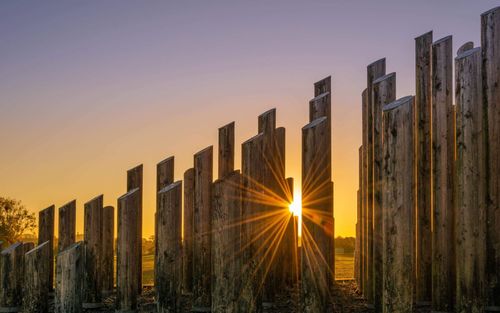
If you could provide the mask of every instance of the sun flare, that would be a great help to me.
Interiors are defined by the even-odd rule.
[[[289,209],[291,213],[293,213],[294,216],[300,216],[301,214],[302,209],[301,204],[301,199],[300,195],[296,195],[295,194],[294,199],[289,205]]]

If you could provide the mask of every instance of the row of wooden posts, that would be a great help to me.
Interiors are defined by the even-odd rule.
[[[465,43],[458,51],[453,65],[452,37],[448,36],[434,42],[432,31],[415,38],[415,69],[416,95],[396,99],[396,73],[386,74],[386,59],[378,60],[367,67],[367,86],[362,95],[363,143],[359,150],[359,180],[357,234],[355,264],[356,280],[361,291],[376,312],[411,312],[413,305],[431,305],[434,312],[500,312],[500,12],[500,6],[481,14],[481,47],[474,48],[472,42]],[[452,99],[455,81],[455,105]]]
[[[301,312],[325,312],[334,280],[333,211],[333,185],[331,177],[331,82],[330,76],[314,84],[314,98],[309,102],[310,122],[302,130],[302,188],[304,212],[302,247],[298,250],[297,218],[287,208],[293,197],[293,179],[285,177],[285,128],[276,126],[276,109],[269,110],[258,117],[258,134],[242,144],[241,170],[234,170],[235,130],[234,122],[219,128],[218,165],[218,179],[213,182],[213,147],[209,146],[194,155],[194,166],[184,172],[184,181],[174,181],[174,156],[157,164],[155,231],[155,287],[158,312],[182,312],[181,295],[191,296],[193,312],[261,312],[264,307],[273,305],[278,294],[297,287],[300,276]],[[104,296],[114,290],[114,207],[103,207],[103,194],[84,204],[84,241],[75,242],[76,200],[59,208],[58,251],[56,256],[55,313],[71,313],[102,306]],[[2,251],[0,271],[0,312],[48,312],[48,295],[53,288],[54,205],[39,212],[38,245],[17,243]],[[139,165],[127,172],[127,192],[117,200],[116,308],[118,312],[135,312],[138,308],[138,297],[142,289],[142,222],[143,166]]]

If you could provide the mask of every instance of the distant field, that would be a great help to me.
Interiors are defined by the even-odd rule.
[[[352,279],[354,276],[354,257],[352,253],[346,253],[342,254],[337,254],[335,258],[335,267],[336,279],[342,279],[340,280],[348,279]],[[143,258],[143,283],[146,285],[152,285],[154,282],[154,255],[144,255]]]

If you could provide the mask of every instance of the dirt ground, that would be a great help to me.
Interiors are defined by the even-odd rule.
[[[369,313],[374,311],[369,308],[364,300],[356,290],[355,282],[349,279],[344,281],[338,281],[332,295],[332,304],[330,313]],[[289,290],[286,292],[287,296],[279,296],[274,307],[264,309],[264,313],[293,313],[298,312],[298,292],[295,290]],[[140,313],[156,313],[156,306],[154,302],[154,289],[151,287],[144,287],[143,292],[140,298]],[[86,310],[86,312],[101,313],[114,313],[114,306],[115,296],[113,293],[104,300],[105,307],[98,310]],[[185,313],[190,312],[190,297],[184,296],[182,301]],[[418,308],[413,312],[418,313],[430,313],[430,308]]]

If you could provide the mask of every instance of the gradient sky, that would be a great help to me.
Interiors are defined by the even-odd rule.
[[[480,13],[498,5],[498,1],[173,1],[15,1],[0,1],[0,195],[20,199],[34,213],[54,203],[57,208],[72,199],[77,198],[77,232],[83,232],[83,203],[103,192],[105,204],[116,206],[116,199],[126,191],[126,170],[140,163],[144,163],[144,237],[153,234],[155,174],[156,163],[169,156],[176,155],[175,178],[181,180],[184,170],[192,166],[194,153],[217,142],[217,128],[231,121],[236,121],[236,168],[240,168],[240,143],[257,133],[257,115],[273,107],[277,107],[277,124],[287,128],[287,175],[295,177],[296,187],[300,186],[300,130],[308,121],[308,101],[313,95],[313,82],[332,74],[333,148],[333,177],[335,184],[336,235],[351,236],[355,234],[356,208],[356,192],[358,184],[358,148],[361,143],[361,92],[366,86],[366,65],[379,58],[387,57],[387,72],[397,71],[397,97],[414,93],[414,37],[434,29],[434,39],[453,34],[454,50],[469,39],[478,45],[480,38]]]

